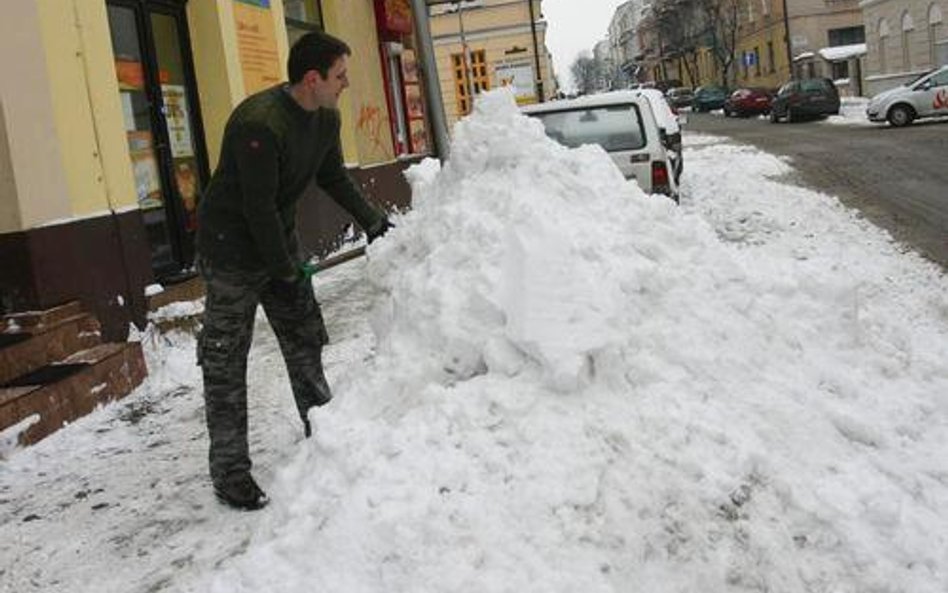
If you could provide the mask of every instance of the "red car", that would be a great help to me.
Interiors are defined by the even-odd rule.
[[[770,113],[771,105],[773,98],[773,93],[768,89],[757,87],[743,88],[734,91],[728,98],[723,106],[724,114],[727,116],[735,115],[741,117],[745,117],[753,115],[766,115]]]

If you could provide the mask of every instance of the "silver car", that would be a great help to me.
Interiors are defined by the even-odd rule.
[[[869,120],[876,122],[888,121],[892,125],[898,127],[909,125],[917,118],[948,116],[948,65],[923,75],[912,82],[878,94],[871,99],[866,109]]]

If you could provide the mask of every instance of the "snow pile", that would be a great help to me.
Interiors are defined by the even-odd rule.
[[[411,171],[415,209],[398,221],[398,229],[370,248],[369,278],[380,289],[373,322],[378,339],[376,354],[335,384],[337,400],[312,414],[317,432],[269,489],[274,501],[249,549],[192,590],[237,591],[687,591],[943,591],[947,588],[948,477],[942,457],[948,445],[948,284],[932,267],[897,252],[883,236],[822,196],[787,186],[741,187],[749,170],[776,177],[788,170],[781,161],[703,139],[686,167],[715,169],[698,186],[685,183],[694,203],[681,208],[625,182],[600,148],[565,149],[545,139],[539,123],[521,116],[508,92],[489,93],[456,129],[451,161],[441,170],[432,162]],[[774,194],[783,202],[755,207]]]

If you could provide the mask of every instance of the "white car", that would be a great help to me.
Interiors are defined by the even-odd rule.
[[[635,180],[644,192],[664,194],[678,202],[678,184],[667,133],[663,129],[649,99],[639,91],[615,91],[571,99],[531,105],[521,108],[524,113],[541,121],[549,137],[568,147],[575,147],[585,144],[598,144],[608,153],[626,178]]]
[[[943,66],[918,78],[913,82],[879,93],[870,100],[867,109],[868,119],[875,122],[887,121],[892,125],[898,127],[908,125],[918,118],[948,116],[948,66]]]

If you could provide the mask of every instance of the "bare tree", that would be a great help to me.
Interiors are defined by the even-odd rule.
[[[735,59],[740,21],[740,0],[695,0],[702,15],[706,19],[708,35],[712,52],[719,66],[722,86],[728,87],[734,79],[732,69]]]
[[[591,93],[597,90],[597,82],[599,77],[598,64],[589,52],[582,52],[570,66],[570,71],[578,94],[582,95]]]

